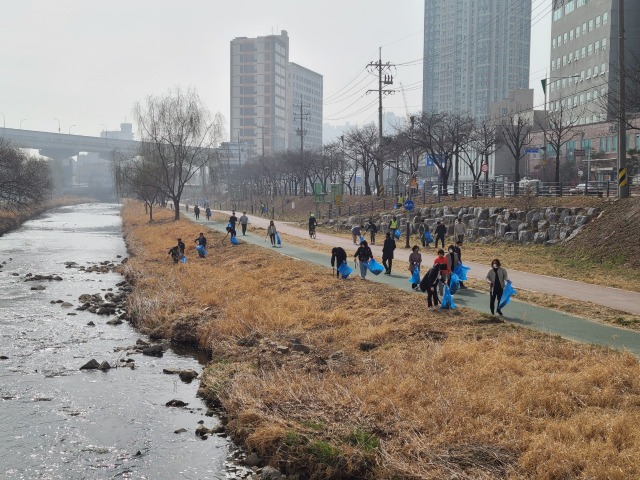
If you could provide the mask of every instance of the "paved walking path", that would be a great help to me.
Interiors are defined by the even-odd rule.
[[[640,332],[633,331],[598,323],[544,308],[513,300],[504,308],[505,320],[521,326],[558,335],[571,340],[608,346],[622,350],[627,349],[636,355],[640,355]],[[299,228],[277,222],[276,225],[282,238],[283,246],[273,250],[280,254],[326,267],[328,275],[333,274],[330,270],[330,248],[326,254],[288,244],[287,235],[299,236]],[[454,297],[455,304],[489,314],[489,295],[468,289],[459,291]],[[239,241],[271,249],[269,242],[262,233],[256,235],[251,227],[267,227],[268,220],[253,216],[249,218],[252,223],[246,236],[242,236],[238,228]],[[366,279],[382,283],[406,291],[411,291],[408,274],[405,276],[404,271],[400,275],[395,273],[390,276],[384,275],[375,276],[369,272]],[[317,233],[317,241],[322,243],[331,242],[327,245],[353,247],[352,242],[328,235]],[[198,223],[219,231],[225,232],[226,223],[207,222],[201,219]],[[398,260],[397,272],[406,269],[406,260]],[[373,255],[381,258],[378,247]],[[355,269],[352,278],[359,275]],[[195,221],[192,215],[188,217]],[[513,282],[517,289],[518,284]]]
[[[640,293],[614,288],[590,284],[561,278],[529,273],[515,270],[508,265],[504,265],[515,288],[520,288],[541,293],[554,294],[580,301],[585,301],[623,311],[636,315],[640,315]],[[317,232],[315,241],[328,246],[328,253],[334,246],[340,246],[348,252],[355,253],[356,246],[351,240]],[[398,247],[395,252],[394,267],[396,271],[407,271],[407,261],[410,251],[404,248],[405,240],[404,234],[400,240],[396,241]],[[308,231],[288,223],[276,221],[278,232],[309,240]],[[463,263],[472,269],[468,272],[469,277],[483,280],[491,266],[466,261],[463,250]],[[266,229],[269,223],[268,219],[255,216],[248,216],[252,226]],[[385,235],[379,233],[376,238],[378,245],[371,247],[374,255],[380,261],[382,253],[382,245]],[[437,249],[420,248],[424,258],[432,254],[435,259]],[[231,212],[224,211],[219,213],[231,215]],[[500,257],[499,252],[495,256]],[[368,233],[365,238],[369,239]]]

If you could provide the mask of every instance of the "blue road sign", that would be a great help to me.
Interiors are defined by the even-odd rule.
[[[537,148],[527,148],[526,150],[525,148],[525,153],[528,154],[534,154],[539,153],[539,149]]]
[[[404,209],[408,211],[412,211],[414,208],[414,202],[411,200],[406,200],[404,203]]]

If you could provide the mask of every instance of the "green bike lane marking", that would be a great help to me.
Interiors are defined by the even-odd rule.
[[[625,329],[598,323],[587,319],[576,317],[560,312],[518,301],[512,298],[511,302],[504,308],[504,320],[513,324],[555,335],[578,342],[601,345],[622,350],[627,350],[640,357],[640,332]],[[293,245],[288,245],[284,238],[282,245],[275,248],[271,247],[269,240],[254,233],[250,233],[245,236],[239,234],[238,239],[242,242],[236,248],[240,249],[243,242],[274,250],[281,255],[308,262],[328,268],[330,267],[330,246],[326,254]],[[457,306],[465,307],[484,313],[489,313],[489,294],[466,288],[457,292],[454,296],[454,301]],[[409,277],[395,274],[390,276],[382,275],[376,276],[368,271],[366,279],[387,285],[404,291],[411,292]],[[192,221],[210,229],[225,233],[226,223],[210,222],[188,218]],[[359,281],[359,269],[355,269],[348,281]],[[425,312],[427,307],[425,293],[424,298]]]

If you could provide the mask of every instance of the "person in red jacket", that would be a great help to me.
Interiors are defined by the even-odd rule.
[[[446,280],[451,272],[449,268],[448,262],[443,249],[438,249],[438,255],[435,259],[433,265],[440,269],[441,278],[439,284],[439,288],[440,296],[443,296],[444,284],[446,284]],[[444,265],[441,267],[438,265]]]

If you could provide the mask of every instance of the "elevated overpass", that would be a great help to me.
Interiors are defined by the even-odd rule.
[[[57,160],[64,160],[77,155],[81,152],[90,152],[99,154],[104,158],[108,158],[115,151],[125,154],[132,154],[137,148],[140,142],[133,140],[124,140],[115,138],[78,135],[7,128],[2,128],[0,132],[0,136],[10,141],[12,145],[20,148],[37,149],[41,155]]]

